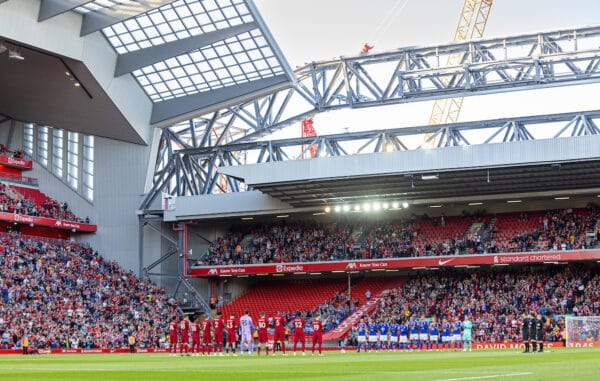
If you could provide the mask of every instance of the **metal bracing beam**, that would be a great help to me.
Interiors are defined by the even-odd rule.
[[[274,147],[280,147],[311,146],[318,143],[318,139],[325,139],[330,143],[350,142],[376,138],[381,134],[398,139],[403,136],[423,134],[432,134],[442,130],[462,131],[468,131],[496,128],[491,136],[494,137],[499,134],[498,130],[504,129],[511,123],[520,125],[522,129],[531,125],[562,122],[570,122],[575,119],[583,117],[589,122],[593,124],[592,119],[600,119],[600,109],[590,111],[531,116],[519,117],[457,123],[433,126],[429,125],[365,131],[326,135],[322,135],[318,137],[306,137],[275,140],[268,142],[246,142],[232,143],[215,147],[206,147],[190,148],[176,151],[175,154],[190,155],[210,155],[219,150],[231,152],[238,152],[261,149],[269,146]],[[528,141],[535,138],[527,130]],[[408,149],[402,144],[402,149]]]
[[[41,0],[40,9],[38,15],[38,22],[40,22],[59,15],[74,9],[82,5],[93,2],[93,0]]]
[[[266,93],[272,93],[284,89],[288,89],[293,85],[286,75],[278,75],[276,76],[260,79],[245,83],[230,86],[210,91],[162,101],[155,103],[152,111],[151,124],[158,124],[173,120],[184,120],[195,112],[200,109],[215,110],[224,106],[228,107],[234,105],[241,99],[255,98]]]
[[[174,0],[135,0],[113,5],[109,8],[104,8],[88,12],[84,15],[82,23],[80,35],[83,36],[99,31],[104,28],[125,20],[129,19],[164,5],[176,1]]]
[[[405,150],[409,149],[401,141],[401,137],[428,134],[429,138],[417,149],[427,147],[427,142],[436,142],[434,146],[439,148],[443,147],[464,146],[473,144],[465,137],[465,132],[484,130],[492,130],[486,132],[489,136],[480,136],[480,141],[474,144],[483,144],[537,139],[530,130],[537,125],[565,123],[555,137],[590,135],[600,135],[600,130],[594,120],[600,119],[600,110],[477,121],[434,126],[430,125],[358,132],[268,141],[233,143],[219,146],[191,148],[171,151],[169,165],[155,174],[156,182],[140,209],[144,210],[156,196],[172,182],[173,176],[179,177],[179,184],[185,183],[189,193],[193,195],[240,191],[239,180],[228,176],[226,181],[231,187],[226,190],[217,182],[221,175],[218,169],[222,167],[275,161],[298,160],[303,156],[295,150],[303,146],[305,155],[315,144],[320,156],[342,156],[364,152],[379,152]],[[253,163],[242,163],[235,155],[252,153]],[[354,146],[352,150],[345,150],[340,143],[347,143],[350,147]],[[545,139],[548,135],[542,135],[540,139]],[[190,179],[197,181],[195,186]],[[175,165],[178,170],[172,170]]]
[[[208,46],[215,43],[254,29],[258,28],[258,24],[254,22],[243,24],[198,35],[176,40],[162,44],[118,55],[115,71],[115,77],[117,77],[145,67],[188,52]]]
[[[592,27],[456,43],[435,46],[400,49],[392,52],[352,57],[344,57],[334,60],[311,63],[296,70],[296,85],[291,88],[261,96],[252,100],[216,110],[215,125],[220,126],[233,114],[238,116],[233,127],[248,132],[230,142],[252,141],[320,112],[346,108],[368,107],[436,99],[556,86],[600,82],[600,26]],[[455,53],[458,58],[455,65],[445,65],[446,58]],[[211,108],[211,113],[200,117],[206,120],[212,118],[215,109]],[[573,44],[574,36],[580,43]]]
[[[173,255],[178,253],[178,252],[177,248],[172,248],[164,254],[158,259],[154,262],[143,269],[146,274],[150,274],[149,271],[151,270],[162,263]],[[157,274],[153,274],[151,275],[155,275]]]

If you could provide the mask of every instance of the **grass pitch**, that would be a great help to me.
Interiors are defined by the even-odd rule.
[[[390,353],[386,352],[358,353],[350,351],[343,354],[336,351],[324,353],[323,357],[295,356],[255,357],[170,357],[166,354],[43,355],[35,356],[0,356],[0,380],[125,380],[129,381],[136,380],[221,380],[225,381],[284,380],[370,381],[407,379],[429,381],[510,380],[600,380],[600,348],[578,348],[574,349],[558,349],[540,354],[523,354],[514,350],[459,352],[434,352]]]

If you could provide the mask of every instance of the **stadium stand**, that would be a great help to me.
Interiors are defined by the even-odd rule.
[[[156,347],[164,337],[168,318],[177,312],[176,301],[168,299],[164,291],[149,281],[137,278],[132,272],[125,271],[117,262],[105,260],[94,250],[79,243],[2,233],[0,237],[2,248],[0,256],[0,270],[3,275],[0,279],[0,346],[5,349],[18,346],[22,336],[27,335],[36,348],[115,348],[125,346],[128,332],[135,332],[141,347]]]
[[[195,265],[202,266],[288,262],[310,262],[344,260],[466,254],[580,249],[594,245],[596,240],[593,235],[599,212],[598,206],[590,205],[582,209],[563,209],[522,213],[503,213],[495,215],[425,217],[360,225],[347,222],[323,224],[306,222],[277,225],[252,226],[246,229],[235,227],[223,237],[212,242],[202,258]]]
[[[297,311],[312,311],[321,304],[337,300],[341,292],[345,289],[346,279],[332,279],[325,284],[321,281],[315,280],[264,281],[258,284],[222,308],[224,315],[228,317],[230,313],[234,313],[238,316],[242,316],[245,309],[248,309],[254,314],[264,310],[267,315],[274,315],[279,311],[286,313],[291,315]]]
[[[89,223],[89,218],[81,218],[75,215],[69,208],[67,202],[61,202],[53,199],[37,189],[14,185],[6,184],[1,184],[3,211],[7,211],[25,215],[36,216],[64,220]]]

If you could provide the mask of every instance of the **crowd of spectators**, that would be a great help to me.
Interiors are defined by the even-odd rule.
[[[24,150],[19,150],[21,149],[15,150],[10,150],[9,148],[2,144],[0,144],[0,155],[5,156],[22,159],[20,158],[26,158],[26,154]]]
[[[401,287],[394,289],[383,299],[372,317],[377,321],[405,321],[412,316],[436,318],[437,322],[454,321],[455,316],[461,317],[468,313],[474,325],[473,334],[475,341],[484,342],[518,341],[520,337],[520,329],[519,320],[523,312],[538,313],[547,318],[546,338],[551,341],[561,341],[565,315],[582,316],[591,316],[600,314],[600,273],[599,268],[578,264],[539,267],[527,267],[519,269],[511,269],[468,272],[453,269],[441,270],[433,274],[422,274],[411,278]]]
[[[495,239],[497,229],[482,222],[482,229],[466,237],[447,237],[437,241],[423,235],[420,228],[425,223],[445,223],[444,219],[414,216],[407,220],[363,222],[342,221],[324,224],[313,222],[297,222],[234,228],[223,236],[213,241],[195,265],[204,266],[290,262],[304,262],[411,257],[533,251],[552,250],[568,250],[588,248],[596,242],[596,238],[587,234],[594,231],[598,213],[598,207],[590,206],[585,209],[574,211],[567,209],[547,211],[541,219],[536,231],[524,231],[507,242]],[[481,221],[490,220],[489,215],[481,215]]]
[[[77,217],[70,209],[67,202],[62,202],[49,198],[44,200],[43,204],[39,205],[33,200],[25,197],[17,190],[13,187],[4,183],[0,183],[0,212],[11,213],[39,217],[79,222],[86,223],[90,222],[88,217],[84,218]]]
[[[22,237],[17,234],[1,234],[0,240],[0,348],[17,348],[25,336],[29,339],[30,348],[113,348],[125,346],[130,333],[135,334],[138,345],[142,347],[156,347],[163,341],[169,319],[177,310],[175,301],[166,297],[164,290],[147,280],[139,279],[132,273],[125,270],[116,262],[105,260],[94,250],[74,242]]]
[[[538,219],[538,227],[532,231],[525,231],[518,235],[505,246],[491,244],[491,248],[495,252],[551,251],[564,250],[570,250],[588,248],[594,243],[597,238],[593,236],[597,219],[599,215],[599,211],[597,207],[590,205],[582,210],[560,209],[547,211],[543,216]],[[527,213],[522,213],[520,218],[526,220],[529,218]]]

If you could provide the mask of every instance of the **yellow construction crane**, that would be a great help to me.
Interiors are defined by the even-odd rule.
[[[454,37],[454,41],[464,41],[470,39],[482,37],[485,29],[490,12],[493,0],[464,0],[457,28]],[[464,97],[459,98],[439,99],[435,101],[429,120],[429,125],[436,125],[457,122],[463,102]],[[447,59],[446,66],[456,66],[460,64],[461,58],[461,54],[450,54]],[[425,142],[430,138],[431,134],[427,134],[425,138]],[[426,145],[434,146],[435,142],[431,141]]]

